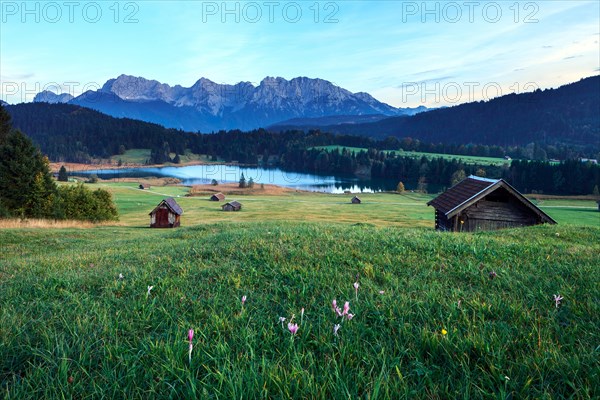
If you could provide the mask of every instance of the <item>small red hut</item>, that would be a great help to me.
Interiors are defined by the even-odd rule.
[[[150,227],[153,228],[172,228],[180,226],[180,217],[183,213],[182,209],[176,201],[172,198],[168,198],[161,201],[155,209],[149,214],[151,218]]]

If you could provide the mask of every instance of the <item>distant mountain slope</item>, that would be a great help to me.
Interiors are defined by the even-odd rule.
[[[532,142],[551,144],[563,143],[585,146],[600,146],[600,76],[594,76],[554,89],[539,90],[529,93],[507,95],[485,102],[481,101],[429,111],[409,117],[393,117],[370,123],[333,125],[321,127],[322,131],[368,136],[378,138],[390,136],[415,138],[425,142],[456,144],[478,144],[508,146],[513,145],[525,145]]]
[[[68,104],[30,103],[4,106],[12,118],[12,124],[15,129],[20,129],[33,139],[36,144],[53,160],[66,159],[70,161],[86,161],[89,156],[96,157],[107,157],[118,153],[121,145],[127,148],[153,148],[162,146],[167,141],[172,144],[174,152],[177,148],[185,149],[188,141],[193,141],[197,134],[181,132],[173,129],[167,129],[159,125],[131,119],[115,118],[90,109]]]
[[[74,97],[68,93],[56,94],[54,92],[46,90],[37,94],[34,98],[32,102],[44,102],[53,104],[60,103],[66,103],[73,99]]]
[[[268,77],[255,86],[248,82],[241,82],[235,85],[218,84],[202,77],[191,87],[173,86],[140,77],[122,75],[106,82],[100,90],[87,92],[71,100],[50,92],[39,93],[35,101],[44,101],[52,103],[69,103],[97,110],[112,116],[132,118],[155,123],[168,127],[190,131],[209,132],[224,129],[235,129],[248,130],[295,118],[309,118],[348,115],[377,115],[394,116],[414,113],[415,109],[396,108],[378,101],[366,93],[352,93],[325,80],[300,77],[290,80]]]

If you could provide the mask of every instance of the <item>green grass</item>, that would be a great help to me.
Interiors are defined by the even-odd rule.
[[[120,155],[115,155],[110,158],[116,163],[119,160],[126,164],[130,163],[131,164],[145,164],[150,157],[151,149],[128,149],[124,154]]]
[[[432,210],[422,204],[432,196],[383,194],[363,196],[362,205],[345,204],[349,196],[295,193],[290,195],[240,198],[245,208],[239,213],[220,213],[218,204],[199,198],[177,198],[185,210],[182,228],[171,230],[147,229],[148,213],[164,195],[184,196],[185,187],[154,187],[149,191],[134,190],[132,183],[103,184],[115,194],[123,226],[108,226],[91,229],[0,229],[0,397],[10,399],[69,398],[408,398],[532,398],[598,398],[600,375],[600,227],[572,223],[472,234],[439,233],[432,230]],[[349,300],[354,319],[342,322],[330,308],[334,297],[340,305]],[[295,338],[277,319],[293,317],[301,325]],[[195,329],[192,363],[188,364],[187,330]],[[570,218],[563,208],[547,208],[552,217]],[[561,306],[555,307],[553,294],[564,296]],[[358,273],[360,285],[356,299],[353,286]],[[335,323],[342,324],[337,337],[332,334]],[[240,297],[249,296],[242,311]],[[395,221],[381,222],[398,214]],[[147,297],[147,286],[155,286]]]
[[[443,158],[447,160],[458,159],[462,160],[462,162],[466,164],[489,165],[503,165],[511,162],[502,158],[490,157],[485,157],[462,155],[457,155],[437,153],[430,153],[410,151],[397,151],[387,150],[384,152],[389,153],[394,152],[398,155],[403,157],[420,158],[425,157],[429,159],[439,158]],[[340,151],[344,148],[353,153],[368,150],[365,148],[351,147],[347,147],[336,145],[331,145],[329,146],[317,146],[312,148],[331,150],[339,149]]]
[[[120,155],[115,155],[110,158],[115,164],[120,160],[125,164],[145,164],[150,157],[151,151],[150,149],[128,149],[124,154]],[[188,150],[186,150],[185,153],[180,155],[181,164],[189,163],[194,162],[211,162],[211,158],[205,155],[201,155],[192,153]],[[170,157],[173,158],[175,157],[175,153],[170,153]]]
[[[302,221],[342,223],[354,224],[359,223],[382,227],[386,226],[401,227],[423,227],[432,228],[434,224],[434,210],[425,204],[435,196],[408,192],[403,194],[385,193],[369,193],[359,194],[363,204],[357,205],[350,204],[350,200],[354,195],[334,195],[318,193],[296,192],[278,196],[267,195],[263,196],[257,195],[227,196],[226,201],[237,200],[243,204],[242,212],[226,213],[222,212],[220,207],[222,203],[208,201],[209,195],[198,197],[186,197],[188,189],[180,186],[154,187],[148,190],[139,190],[136,183],[110,183],[99,183],[98,187],[109,189],[115,196],[121,223],[130,226],[143,227],[148,225],[149,221],[148,213],[166,196],[175,197],[184,210],[181,224],[189,226],[205,223],[227,222]],[[579,226],[600,227],[600,216],[595,201],[585,200],[552,199],[538,202],[540,208],[561,224],[573,224]]]

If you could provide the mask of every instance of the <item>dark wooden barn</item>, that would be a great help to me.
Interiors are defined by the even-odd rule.
[[[225,199],[225,195],[221,193],[216,193],[218,194],[213,194],[210,198],[211,201],[221,201]]]
[[[237,211],[241,210],[242,206],[242,204],[236,201],[232,201],[227,203],[222,206],[222,210],[225,211]]]
[[[481,230],[492,230],[535,225],[544,223],[557,224],[552,218],[542,211],[505,181],[501,179],[497,180],[483,178],[475,176],[470,176],[426,204],[435,207],[435,224],[436,230],[447,231],[462,231],[469,232]]]
[[[356,196],[355,196],[351,199],[351,203],[354,204],[361,204],[361,199]]]
[[[146,189],[150,189],[151,185],[147,184],[139,184],[139,189],[143,189],[142,190]]]
[[[150,227],[153,228],[172,228],[180,226],[180,217],[183,213],[182,209],[176,201],[172,198],[167,198],[160,202],[156,208],[149,214],[151,218]]]

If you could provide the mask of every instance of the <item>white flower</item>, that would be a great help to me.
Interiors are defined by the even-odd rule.
[[[117,277],[121,280],[125,278],[124,277],[122,273],[119,273],[119,277]]]
[[[147,291],[147,297],[149,296],[151,291],[154,287],[155,286],[148,286]]]
[[[558,308],[559,304],[560,306],[560,301],[563,300],[563,297],[559,295],[554,294],[555,307]]]
[[[339,324],[335,324],[333,330],[334,336],[338,337],[338,331],[341,327],[341,325]]]

